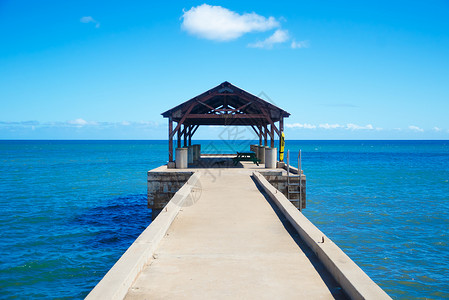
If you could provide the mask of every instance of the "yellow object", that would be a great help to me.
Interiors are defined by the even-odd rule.
[[[285,141],[285,137],[284,132],[281,133],[280,142],[280,153],[279,151],[280,155],[280,161],[283,161],[284,159],[284,153]]]

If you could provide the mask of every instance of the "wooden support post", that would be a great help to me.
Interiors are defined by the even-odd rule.
[[[284,131],[284,117],[281,117],[280,121],[279,119],[279,150],[280,152],[281,150],[281,136]],[[280,158],[281,157],[281,153],[279,152],[279,161],[284,161],[284,157]]]
[[[177,147],[180,148],[181,148],[181,127],[178,123],[177,128],[178,128],[177,133]]]
[[[192,131],[193,125],[189,125],[188,130],[188,146],[190,146],[193,144],[191,143]]]
[[[281,136],[284,130],[284,122],[283,117],[281,117],[279,123],[279,149],[278,149],[280,152],[281,146]],[[283,161],[283,157],[282,156],[282,160],[280,159],[281,160],[279,161]],[[279,158],[280,156],[281,158],[280,154],[279,152]]]
[[[169,117],[169,127],[168,125],[169,133],[169,162],[173,162],[173,137],[172,133],[173,129],[173,124],[172,117]]]
[[[184,141],[183,142],[184,147],[188,146],[187,145],[187,128],[188,128],[184,123],[183,127],[184,127],[182,132]]]
[[[269,144],[267,142],[268,138],[268,125],[266,124],[264,125],[263,138],[263,145],[266,146]]]
[[[271,140],[270,147],[273,148],[274,148],[274,124],[271,124],[271,131],[270,136]]]
[[[257,126],[259,130],[259,135],[258,133],[259,137],[259,146],[262,146],[262,126],[259,125]]]

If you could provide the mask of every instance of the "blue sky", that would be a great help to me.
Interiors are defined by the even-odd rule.
[[[293,139],[449,139],[449,1],[298,1],[281,2],[239,1],[170,1],[166,3],[150,1],[41,1],[0,0],[0,139],[167,139],[167,122],[160,113],[223,82],[228,81],[256,95],[261,95],[292,114],[286,121],[286,137]],[[199,128],[195,138],[213,139],[221,128]]]

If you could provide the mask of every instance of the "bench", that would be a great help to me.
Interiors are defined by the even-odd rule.
[[[257,165],[258,166],[259,166],[259,162],[261,162],[261,160],[257,158],[255,153],[253,152],[237,152],[237,156],[233,158],[234,165],[236,166],[239,162],[244,161],[251,161]]]

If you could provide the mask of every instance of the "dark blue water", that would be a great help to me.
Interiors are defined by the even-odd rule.
[[[82,298],[92,289],[141,232],[151,221],[151,211],[146,208],[146,172],[167,162],[167,145],[165,141],[0,141],[0,297],[37,298]],[[291,150],[292,163],[296,164],[297,150],[302,149],[304,170],[307,176],[308,206],[304,214],[336,243],[372,278],[394,298],[400,299],[421,298],[449,298],[449,141],[287,141],[286,147]],[[203,151],[229,153],[248,149],[248,142],[201,141]]]

